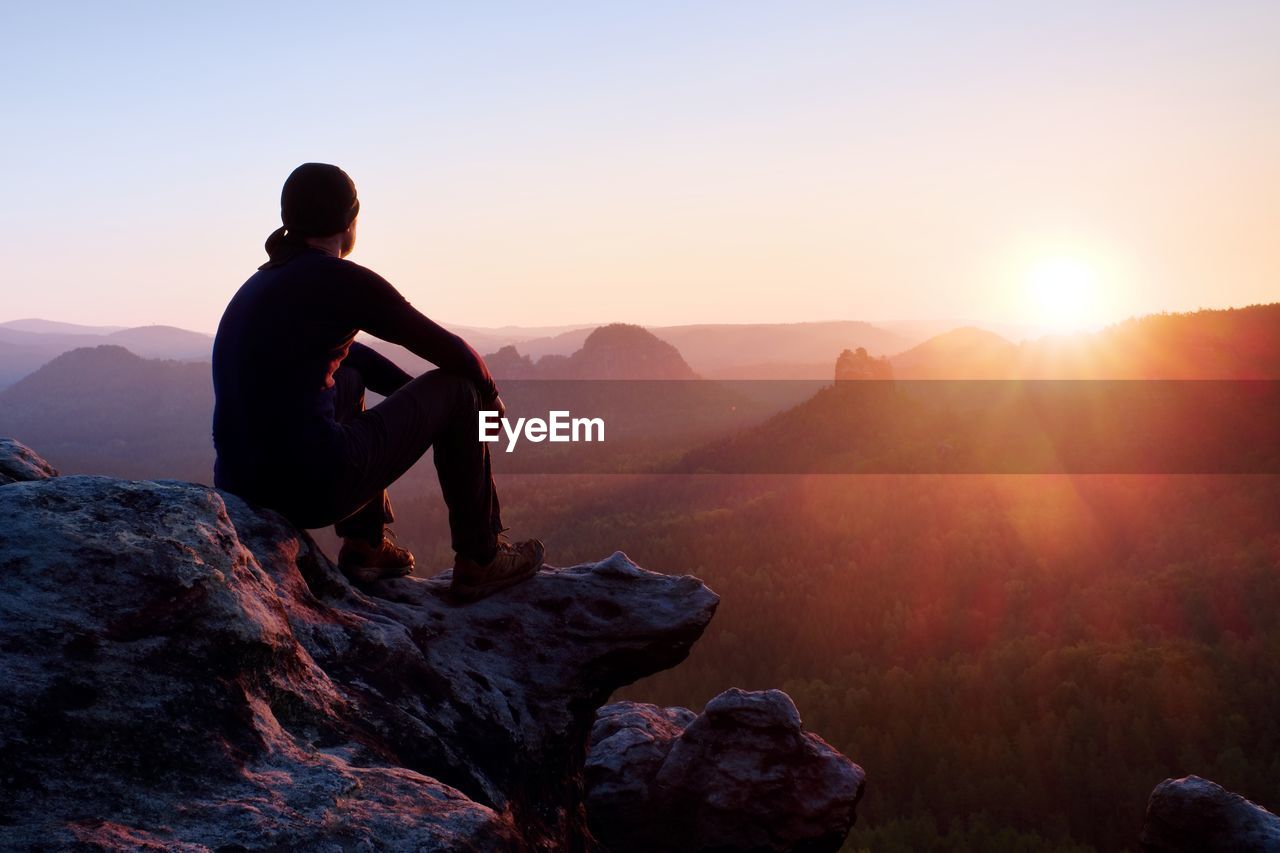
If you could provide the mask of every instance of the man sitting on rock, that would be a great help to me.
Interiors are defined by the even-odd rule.
[[[257,504],[276,509],[301,527],[333,525],[343,540],[338,564],[348,577],[360,583],[412,573],[413,554],[393,542],[385,525],[395,519],[385,490],[431,447],[448,514],[455,559],[451,589],[464,600],[481,598],[534,575],[542,563],[545,548],[538,539],[509,544],[504,537],[487,444],[478,441],[478,411],[506,411],[484,360],[466,343],[419,312],[383,277],[346,259],[354,247],[359,204],[353,180],[337,166],[307,162],[287,177],[281,197],[282,225],[265,242],[269,260],[239,288],[224,312],[213,347],[215,485]],[[415,378],[372,349],[353,340],[359,330],[402,346],[439,367]],[[385,396],[385,401],[365,410],[365,388]]]

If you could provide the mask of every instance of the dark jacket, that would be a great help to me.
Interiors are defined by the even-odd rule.
[[[260,269],[241,286],[223,313],[213,347],[215,486],[251,496],[261,481],[282,477],[306,477],[325,460],[341,456],[343,431],[334,419],[333,373],[343,361],[359,369],[368,388],[387,396],[410,379],[408,374],[370,348],[354,342],[358,330],[402,346],[439,367],[474,379],[482,400],[491,400],[498,392],[483,359],[466,342],[417,311],[390,283],[369,269],[311,247],[286,262]]]

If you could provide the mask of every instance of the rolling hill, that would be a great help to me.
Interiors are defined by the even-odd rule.
[[[211,477],[213,454],[210,433],[212,410],[212,389],[209,363],[145,359],[119,346],[105,345],[68,351],[0,393],[0,434],[43,446],[53,464],[66,472],[107,474],[126,477],[169,476],[207,483]]]
[[[896,377],[911,379],[1247,379],[1280,378],[1280,302],[1229,309],[1157,314],[1127,320],[1091,334],[1049,336],[1016,345],[993,333],[970,327],[943,333],[891,358]]]
[[[782,324],[710,324],[644,327],[657,338],[675,347],[695,373],[712,379],[809,379],[829,377],[832,360],[842,349],[862,346],[878,356],[902,350],[912,344],[914,339],[857,320]],[[546,356],[569,356],[581,349],[597,327],[572,327],[552,335],[523,338],[497,335],[491,330],[451,326],[481,352],[494,352],[511,345],[521,354],[535,362]],[[400,347],[371,339],[367,342],[413,373],[425,369],[425,362]]]
[[[569,355],[548,354],[534,360],[519,353],[517,346],[509,346],[485,358],[496,378],[539,379],[611,379],[682,380],[699,378],[678,349],[642,327],[619,323],[600,327],[589,333],[578,350]]]
[[[704,377],[726,379],[813,379],[829,377],[831,359],[843,349],[862,346],[876,356],[900,351],[914,343],[914,337],[856,320],[781,324],[708,324],[646,327],[656,338],[677,348],[691,369]],[[0,322],[0,388],[14,382],[60,354],[76,348],[111,344],[123,346],[142,357],[184,360],[208,360],[211,351],[211,335],[163,325],[131,327],[81,325],[34,318]],[[487,327],[445,324],[468,341],[478,352],[497,352],[510,345],[535,362],[545,356],[572,357],[600,325],[516,326]],[[363,336],[364,340],[415,374],[429,369],[427,362],[396,345]]]
[[[108,326],[87,326],[31,318],[0,324],[0,388],[10,385],[63,353],[79,348],[112,345],[124,347],[141,357],[189,361],[210,359],[212,336],[171,326],[155,325],[123,328]]]
[[[124,326],[92,326],[48,320],[37,318],[24,318],[0,323],[0,329],[6,329],[36,333],[97,334],[105,335],[129,328]]]
[[[975,379],[1008,378],[1016,370],[1019,347],[994,333],[973,327],[964,327],[940,334],[889,359],[896,377],[915,379]]]
[[[895,377],[890,382],[835,382],[799,405],[690,453],[677,469],[688,472],[783,473],[1033,473],[1057,471],[1088,473],[1273,473],[1279,470],[1276,435],[1280,435],[1280,383],[1251,381],[1280,379],[1280,304],[1232,310],[1153,315],[1114,326],[1097,333],[1015,345],[992,333],[970,328],[945,333],[891,359]],[[1001,380],[1089,380],[1085,381],[991,382]]]

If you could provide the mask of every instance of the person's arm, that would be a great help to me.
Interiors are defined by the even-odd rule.
[[[385,397],[389,395],[409,381],[412,377],[392,361],[368,346],[354,341],[350,346],[345,363],[359,371],[367,388]]]
[[[479,389],[482,402],[489,403],[499,395],[496,385],[482,357],[459,336],[445,329],[418,311],[387,281],[375,273],[351,262],[346,263],[355,274],[350,296],[351,316],[357,327],[377,337],[400,345],[441,368],[471,378]]]

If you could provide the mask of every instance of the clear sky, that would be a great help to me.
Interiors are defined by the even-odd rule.
[[[352,258],[384,274],[428,315],[445,322],[485,325],[627,321],[649,323],[958,318],[1014,323],[1096,324],[1138,313],[1280,301],[1280,2],[868,2],[156,3],[6,2],[0,10],[0,131],[2,162],[0,320],[32,316],[100,324],[168,323],[211,332],[231,294],[263,258],[261,243],[278,222],[278,187],[292,167],[308,159],[338,163],[355,178],[362,198],[359,245]]]

